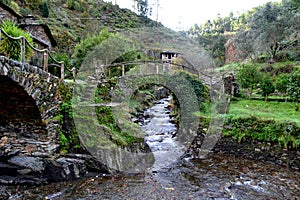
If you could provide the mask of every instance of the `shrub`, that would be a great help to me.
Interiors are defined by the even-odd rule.
[[[44,17],[48,18],[49,16],[49,6],[47,0],[43,0],[39,6],[42,17]]]
[[[61,84],[60,91],[60,93],[62,97],[62,103],[61,103],[59,108],[59,112],[57,116],[59,120],[59,122],[62,128],[60,131],[60,149],[61,153],[65,153],[70,152],[75,153],[84,151],[83,150],[80,144],[80,140],[77,132],[76,129],[73,118],[74,115],[72,105],[72,97],[73,93],[72,89],[67,86],[68,85]]]
[[[98,45],[105,40],[111,36],[113,35],[107,31],[109,30],[105,29],[103,29],[100,33],[94,36],[87,36],[87,38],[83,40],[75,46],[74,52],[71,59],[71,66],[75,66],[77,70],[78,69],[79,69],[83,61],[88,53],[90,53],[94,48],[94,47]]]
[[[25,0],[26,4],[32,9],[38,9],[39,5],[41,4],[41,0]]]
[[[69,9],[71,10],[75,10],[75,0],[67,0],[66,4]]]
[[[11,0],[0,0],[0,2],[8,5],[10,4]]]
[[[12,40],[7,37],[3,37],[5,38],[0,42],[0,51],[2,52],[8,57],[15,60],[21,60],[21,40]],[[12,23],[8,20],[3,22],[0,26],[7,34],[13,37],[17,37],[24,36],[28,42],[32,45],[33,41],[29,34],[16,26],[16,24]],[[27,43],[25,46],[25,57],[27,60],[33,56],[33,51]]]
[[[288,74],[280,74],[277,78],[275,82],[275,86],[277,91],[285,94],[287,93],[287,90],[289,82],[290,75]]]
[[[26,16],[31,15],[31,10],[30,9],[26,7],[27,8],[20,8],[20,13],[22,16]]]

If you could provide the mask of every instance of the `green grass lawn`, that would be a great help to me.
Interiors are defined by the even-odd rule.
[[[238,101],[232,101],[230,104],[229,111],[229,115],[232,115],[236,117],[247,117],[254,116],[259,118],[263,120],[266,119],[271,119],[277,121],[283,122],[285,121],[289,121],[297,123],[298,126],[300,126],[300,111],[295,111],[295,107],[293,103],[279,102],[274,102],[276,101],[269,102],[254,100],[240,100]]]

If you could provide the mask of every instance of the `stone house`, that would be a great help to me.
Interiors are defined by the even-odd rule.
[[[26,31],[30,34],[34,41],[38,46],[39,49],[48,48],[51,50],[52,49],[57,46],[56,40],[54,38],[49,27],[45,24],[40,23],[36,22],[36,19],[32,16],[26,16],[25,18],[24,16],[18,25],[20,28]]]
[[[161,52],[160,55],[160,59],[164,62],[169,62],[178,57],[179,53],[170,51],[163,51],[165,52]]]
[[[36,47],[40,49],[49,48],[47,49],[51,50],[58,45],[57,44],[49,28],[46,24],[38,23],[36,19],[32,16],[23,16],[14,11],[14,10],[5,4],[0,2],[0,22],[1,22],[8,19],[9,20],[16,23],[20,28],[26,31],[30,34],[33,39],[35,46]]]

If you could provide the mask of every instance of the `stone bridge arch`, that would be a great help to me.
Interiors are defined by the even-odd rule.
[[[59,88],[62,83],[59,78],[50,74],[35,66],[11,60],[3,56],[0,56],[0,88],[1,98],[0,102],[1,106],[0,111],[0,156],[22,154],[40,156],[50,156],[57,151],[59,144],[59,134],[60,126],[58,122],[55,118],[59,108],[60,102]]]

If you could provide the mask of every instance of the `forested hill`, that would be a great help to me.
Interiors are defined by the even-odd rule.
[[[67,53],[68,55],[72,54],[75,46],[80,40],[86,38],[87,34],[92,35],[105,28],[111,31],[122,29],[134,28],[144,26],[163,26],[161,24],[151,20],[145,16],[141,16],[127,9],[121,9],[118,5],[114,5],[111,3],[107,3],[101,0],[90,0],[86,1],[78,0],[21,0],[17,1],[5,0],[1,0],[23,16],[32,15],[40,22],[47,24],[50,28],[58,44],[58,51]]]
[[[197,39],[199,43],[209,51],[214,58],[219,67],[220,66],[224,65],[226,57],[225,52],[228,45],[234,45],[235,52],[233,52],[236,60],[230,60],[229,62],[247,59],[255,60],[258,62],[263,62],[269,59],[272,59],[277,61],[292,60],[300,60],[300,4],[299,0],[283,0],[280,2],[270,2],[238,15],[231,13],[226,17],[215,16],[217,17],[213,20],[209,20],[203,24],[196,24],[184,33]],[[229,38],[231,43],[228,43]]]

